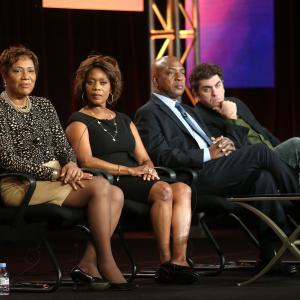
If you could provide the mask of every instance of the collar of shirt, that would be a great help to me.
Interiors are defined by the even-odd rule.
[[[163,103],[169,107],[172,111],[180,120],[184,125],[186,122],[183,118],[181,114],[175,106],[176,102],[179,100],[169,98],[165,96],[159,94],[153,93],[156,97],[160,99]]]
[[[165,96],[155,93],[153,93],[156,97],[160,99],[163,103],[169,107],[176,116],[189,132],[192,137],[194,138],[201,149],[208,148],[207,144],[203,139],[203,138],[196,133],[189,125],[184,119],[179,111],[175,106],[177,100],[169,98]],[[188,114],[190,118],[195,124],[201,128],[193,118]]]

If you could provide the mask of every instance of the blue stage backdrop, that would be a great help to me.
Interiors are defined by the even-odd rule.
[[[224,69],[225,86],[233,88],[274,87],[274,0],[199,0],[200,55],[200,62],[206,62],[218,64]],[[194,64],[193,59],[193,52],[188,56],[187,65],[187,70],[189,75],[191,69]],[[186,0],[186,8],[189,13],[191,10],[191,0]],[[191,27],[187,21],[186,27]]]

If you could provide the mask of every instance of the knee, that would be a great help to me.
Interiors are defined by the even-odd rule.
[[[172,185],[173,191],[174,196],[178,196],[178,198],[182,199],[182,198],[186,199],[190,199],[192,194],[192,191],[189,185],[186,184],[181,182],[179,182]]]
[[[177,188],[180,193],[180,194],[184,194],[190,196],[191,196],[192,190],[190,186],[182,182],[180,182],[176,184],[177,186]]]
[[[284,142],[288,147],[290,149],[294,149],[298,151],[300,151],[300,138],[298,137],[295,137],[291,138]]]
[[[110,190],[109,192],[111,196],[112,201],[120,207],[123,207],[124,201],[124,195],[122,191],[119,187],[112,185],[110,186]]]
[[[95,196],[98,195],[108,194],[111,187],[110,183],[104,178],[99,176],[95,176],[91,181],[88,187],[89,191],[90,191],[91,195]]]
[[[169,184],[165,182],[157,182],[152,188],[150,192],[150,197],[149,197],[152,202],[159,201],[168,202],[172,202],[173,195],[172,190]]]

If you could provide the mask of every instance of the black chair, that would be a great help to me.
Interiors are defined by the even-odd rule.
[[[48,255],[55,269],[56,278],[54,282],[20,283],[11,283],[11,291],[45,292],[50,292],[54,291],[60,286],[62,279],[62,274],[60,266],[49,242],[46,233],[51,227],[54,231],[56,227],[60,229],[65,228],[69,228],[76,224],[80,221],[84,219],[84,214],[82,210],[73,208],[60,207],[55,205],[44,204],[33,206],[28,205],[35,188],[36,182],[34,177],[30,175],[19,173],[2,173],[0,176],[2,178],[9,176],[14,176],[21,180],[25,180],[29,182],[29,186],[21,205],[18,207],[8,207],[0,206],[0,243],[10,243],[34,241],[40,241],[45,247]]]
[[[132,253],[126,241],[125,236],[126,232],[135,232],[139,229],[145,231],[152,231],[152,227],[150,217],[150,204],[143,202],[137,202],[130,199],[125,199],[124,206],[122,213],[121,220],[119,224],[118,230],[118,234],[123,243],[125,250],[131,252],[127,254],[131,264],[131,272],[127,274],[129,277],[128,281],[132,281],[137,277],[152,277],[156,274],[154,270],[143,270],[139,269],[134,258],[135,257]],[[155,167],[155,168],[159,175],[164,177],[172,181],[176,181],[176,174],[172,169],[164,167]]]
[[[225,267],[225,257],[220,247],[209,228],[208,223],[209,219],[222,218],[226,216],[230,217],[237,222],[242,229],[249,237],[256,247],[260,245],[254,236],[248,228],[234,212],[234,211],[238,206],[228,201],[225,198],[212,195],[201,196],[201,202],[197,203],[194,203],[195,207],[193,209],[193,219],[198,219],[208,240],[212,245],[216,252],[219,262],[219,268],[209,270],[206,267],[204,270],[196,269],[205,275],[216,275],[221,273]],[[136,202],[126,198],[120,224],[120,234],[122,235],[129,231],[137,231],[137,228],[145,230],[152,230],[150,219],[150,205],[146,203]],[[189,184],[192,185],[197,181],[197,172],[187,168],[176,169],[176,173],[172,169],[161,167],[157,167],[159,174],[167,175],[170,178],[175,181],[176,179],[176,174],[183,174],[185,175]],[[136,264],[133,253],[131,256],[131,263],[133,267],[130,274],[130,280],[132,280],[136,277],[153,277],[155,273],[155,270],[140,270]],[[189,242],[189,248],[188,261],[194,266],[192,259],[192,244]],[[123,235],[124,243],[127,243]],[[196,198],[195,193],[192,198]]]
[[[216,252],[219,263],[212,268],[205,267],[203,268],[197,267],[192,260],[192,244],[190,244],[189,250],[190,250],[188,255],[191,263],[194,267],[196,269],[204,275],[215,276],[221,273],[226,267],[226,261],[225,256],[215,237],[210,229],[208,224],[217,220],[221,220],[222,223],[226,222],[226,219],[232,219],[246,235],[254,245],[255,247],[259,248],[259,243],[255,236],[238,215],[243,210],[240,206],[224,197],[216,195],[204,195],[198,196],[196,190],[195,185],[197,182],[198,176],[196,170],[189,168],[180,167],[175,169],[177,175],[177,179],[185,182],[192,187],[193,195],[193,217],[197,218],[208,240],[211,244]],[[253,178],[248,179],[252,180]],[[231,270],[232,266],[230,266]]]
[[[51,281],[41,280],[33,282],[19,282],[11,284],[11,291],[30,292],[54,292],[62,283],[62,273],[60,265],[51,246],[50,240],[56,240],[68,238],[89,238],[89,231],[85,221],[85,209],[67,207],[50,204],[42,204],[31,206],[28,205],[35,189],[36,181],[34,177],[30,175],[21,173],[1,173],[0,179],[9,176],[17,177],[21,180],[26,180],[29,184],[28,189],[20,206],[16,207],[4,207],[1,203],[0,198],[0,243],[19,243],[31,241],[40,242],[45,246],[48,255],[55,271],[55,280]],[[110,181],[114,180],[111,175],[99,170],[91,169],[82,169],[85,171],[97,175],[105,176]],[[123,245],[130,262],[133,260],[119,227],[117,231],[123,243]]]

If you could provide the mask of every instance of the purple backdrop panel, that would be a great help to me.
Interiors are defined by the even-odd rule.
[[[274,87],[274,5],[273,0],[199,0],[200,62],[206,62],[218,64],[223,68],[226,87]],[[194,64],[193,53],[190,53],[187,62],[188,75]],[[186,7],[187,11],[191,12],[191,0],[186,0]],[[187,23],[187,27],[191,26]]]

